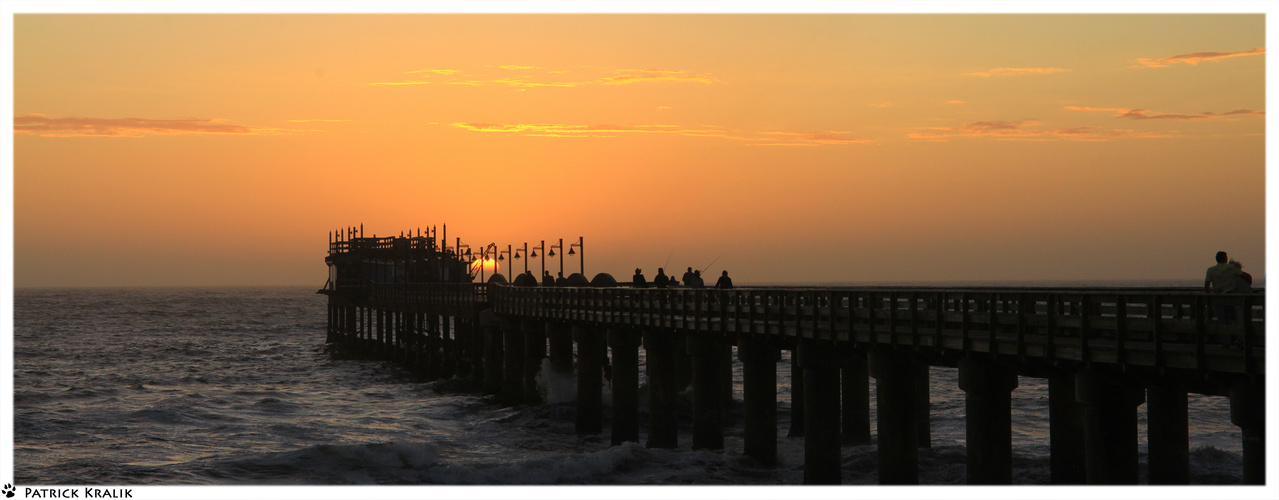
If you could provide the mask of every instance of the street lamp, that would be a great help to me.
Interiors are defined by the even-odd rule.
[[[528,255],[528,245],[526,241],[522,247],[525,255]],[[526,258],[524,261],[524,271],[526,275],[528,271],[528,263]],[[521,259],[520,251],[516,251],[513,257],[515,259]]]
[[[538,277],[539,282],[541,281],[543,276],[545,276],[545,241],[541,240],[540,244],[537,246],[532,248],[532,253],[528,254],[529,258],[539,257],[537,253],[538,249],[539,250],[543,251],[543,255],[540,259],[541,267],[541,273]]]
[[[481,283],[485,283],[484,274],[484,268],[487,262],[489,253],[489,249],[492,248],[495,255],[497,252],[497,247],[495,243],[490,243],[482,249],[481,254],[481,262],[480,271]]]
[[[562,250],[563,248],[562,243],[563,241],[561,237],[558,244],[550,246],[550,251],[547,255],[551,257],[556,257],[555,249],[561,249],[560,260],[559,274],[562,278],[563,268],[563,254]]]
[[[502,254],[504,253],[508,256],[512,254],[512,246],[508,244],[508,249],[504,251],[498,251],[498,261],[506,260]],[[510,268],[508,268],[508,282],[513,282],[513,266]],[[497,274],[501,271],[495,270],[495,274]]]
[[[585,278],[584,267],[584,258],[583,237],[579,237],[579,242],[577,243],[571,244],[568,254],[571,256],[575,253],[573,248],[575,247],[581,252],[578,252],[579,262],[579,271]]]

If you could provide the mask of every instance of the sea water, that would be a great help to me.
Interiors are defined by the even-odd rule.
[[[14,484],[188,485],[193,484],[416,484],[701,485],[802,484],[803,438],[786,438],[790,423],[790,358],[786,353],[778,364],[779,464],[767,468],[742,454],[741,365],[735,362],[734,391],[737,402],[727,411],[724,451],[691,450],[691,395],[683,393],[679,450],[647,449],[641,443],[610,446],[606,406],[604,434],[580,437],[574,433],[573,381],[543,372],[540,388],[550,404],[504,408],[459,380],[418,381],[392,362],[344,359],[325,350],[326,298],[311,288],[18,289],[14,296]],[[965,483],[964,394],[957,386],[955,369],[933,367],[930,372],[931,448],[920,450],[920,482],[926,484]],[[1230,422],[1227,398],[1189,395],[1191,483],[1230,484],[1241,482],[1241,433]],[[1048,387],[1045,380],[1021,377],[1012,402],[1014,484],[1049,484]],[[843,484],[875,484],[878,477],[874,445],[843,447]],[[1139,409],[1141,480],[1146,478],[1145,405]],[[641,389],[641,422],[647,421],[646,388]],[[874,383],[871,379],[872,433],[874,433]]]

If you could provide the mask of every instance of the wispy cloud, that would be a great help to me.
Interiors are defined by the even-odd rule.
[[[1150,110],[1144,109],[1116,108],[1098,108],[1078,106],[1066,106],[1065,109],[1080,111],[1096,111],[1115,112],[1114,118],[1125,118],[1139,120],[1189,120],[1212,119],[1235,115],[1248,115],[1265,116],[1265,110],[1257,110],[1239,109],[1223,113],[1205,112],[1197,114],[1152,113]]]
[[[913,139],[935,141],[945,141],[951,138],[964,137],[981,137],[1005,140],[1058,140],[1062,139],[1099,141],[1122,138],[1155,138],[1172,137],[1171,135],[1137,131],[1128,129],[1106,129],[1096,126],[1086,126],[1066,128],[1037,128],[1038,122],[1029,120],[1009,121],[996,120],[971,122],[957,127],[927,127],[931,132],[912,133],[907,136]]]
[[[477,132],[505,133],[528,136],[553,137],[613,137],[619,134],[642,133],[677,134],[687,132],[705,132],[700,130],[690,130],[674,125],[599,124],[584,125],[562,124],[509,124],[489,122],[454,122],[451,126]]]
[[[641,70],[628,69],[608,70],[604,74],[572,79],[563,77],[570,72],[564,70],[542,71],[513,78],[505,75],[510,73],[488,75],[465,73],[458,70],[428,69],[406,72],[420,75],[418,79],[403,81],[389,81],[368,83],[368,85],[393,86],[402,86],[425,85],[434,82],[451,85],[483,86],[488,85],[499,85],[524,89],[540,87],[554,87],[567,88],[594,85],[621,85],[651,83],[694,83],[709,84],[720,83],[709,75],[697,74],[682,70],[651,69]],[[527,71],[544,69],[536,66],[502,65],[497,69]],[[431,75],[440,75],[446,78],[440,80],[427,80]],[[452,78],[460,78],[464,76],[465,80]]]
[[[92,118],[74,117],[54,118],[38,114],[15,115],[14,122],[14,134],[26,134],[47,137],[141,137],[153,135],[237,134],[242,135],[257,135],[281,132],[288,132],[283,129],[246,126],[226,123],[221,120],[197,118],[170,119],[116,118]]]
[[[424,69],[420,70],[412,70],[405,73],[412,74],[430,74],[447,75],[451,75],[456,74],[461,72],[460,70],[446,69]]]
[[[658,82],[687,82],[707,84],[711,84],[715,82],[710,76],[693,74],[680,70],[669,70],[649,69],[647,70],[617,70],[619,75],[604,78],[601,83],[613,85]]]
[[[1198,52],[1171,56],[1160,58],[1139,58],[1133,67],[1146,68],[1157,68],[1166,67],[1174,64],[1181,63],[1188,64],[1193,66],[1205,61],[1216,61],[1228,58],[1260,55],[1265,53],[1265,47],[1259,47],[1248,51],[1232,52]]]
[[[432,82],[424,81],[400,81],[398,82],[376,82],[370,83],[367,85],[382,86],[394,86],[417,85],[424,85],[429,84]]]
[[[451,126],[474,132],[495,133],[534,137],[586,138],[608,138],[628,134],[656,134],[732,140],[758,145],[773,146],[811,146],[871,143],[876,141],[854,137],[851,132],[840,131],[795,132],[787,131],[776,131],[757,133],[732,133],[717,126],[705,125],[697,127],[663,124],[654,125],[634,124],[597,124],[585,125],[563,124],[513,124],[490,122],[455,122]]]
[[[852,136],[853,132],[843,131],[820,131],[816,132],[767,132],[763,134],[774,139],[770,142],[766,142],[759,145],[774,146],[810,146],[872,143],[877,141]]]
[[[969,76],[990,77],[995,76],[1012,76],[1038,74],[1046,74],[1071,71],[1067,69],[1048,67],[1037,67],[1015,68],[1000,67],[985,71],[978,72],[964,73]]]
[[[289,122],[296,123],[321,122],[335,123],[342,122],[349,122],[352,120],[346,119],[290,119]]]

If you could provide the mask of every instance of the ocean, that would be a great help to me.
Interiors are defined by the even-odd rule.
[[[22,289],[14,291],[14,484],[165,485],[800,485],[803,477],[803,438],[785,438],[790,422],[790,358],[784,354],[778,365],[779,464],[768,468],[742,455],[741,404],[729,408],[724,451],[691,450],[691,400],[686,392],[678,450],[646,449],[641,443],[610,447],[606,406],[603,435],[576,436],[572,402],[505,408],[457,380],[419,381],[391,362],[344,359],[325,351],[325,298],[310,287],[240,288]],[[920,450],[920,483],[955,486],[965,482],[964,393],[958,389],[956,369],[931,369],[931,449]],[[1190,394],[1190,479],[1193,484],[1236,484],[1241,482],[1241,432],[1230,423],[1228,399]],[[1049,482],[1047,382],[1023,376],[1013,394],[1014,484],[1043,485]],[[843,485],[873,485],[878,480],[874,445],[843,447]],[[554,400],[564,399],[572,381],[549,379],[541,387]],[[1146,482],[1145,405],[1139,409],[1141,481]],[[741,399],[741,363],[736,363],[735,394]],[[641,392],[641,423],[647,409]]]

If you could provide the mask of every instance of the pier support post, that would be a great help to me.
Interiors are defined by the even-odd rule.
[[[866,352],[849,346],[841,346],[841,399],[842,405],[841,418],[842,422],[841,437],[844,445],[868,445],[872,443],[870,429],[869,373]]]
[[[777,447],[777,363],[780,359],[780,350],[765,337],[739,337],[738,356],[743,364],[743,413],[744,453],[763,464],[772,466],[776,463]]]
[[[571,327],[574,340],[577,344],[577,403],[575,429],[577,434],[599,434],[602,430],[602,363],[604,355],[604,337],[587,325],[575,322]]]
[[[612,414],[611,443],[615,446],[628,441],[639,443],[638,397],[639,376],[638,369],[638,338],[630,328],[620,326],[609,329],[608,342],[612,351],[613,376],[612,381]]]
[[[805,411],[805,387],[802,367],[800,365],[796,347],[791,347],[790,352],[791,420],[791,425],[788,431],[787,438],[804,437]]]
[[[1263,380],[1255,380],[1241,379],[1232,384],[1229,391],[1231,414],[1231,422],[1242,429],[1243,483],[1250,485],[1266,485],[1265,470],[1265,385]]]
[[[919,388],[919,362],[900,352],[885,348],[875,348],[868,355],[870,373],[876,380],[879,484],[918,484],[918,412],[919,397],[915,394]]]
[[[1086,459],[1084,443],[1083,410],[1076,397],[1075,380],[1073,373],[1065,373],[1049,376],[1049,390],[1050,454],[1051,483],[1061,485],[1086,484]]]
[[[723,338],[716,334],[705,332],[697,332],[687,337],[689,351],[693,357],[693,426],[692,445],[693,449],[723,449],[723,419],[724,415],[723,400]]]
[[[840,391],[839,356],[834,345],[819,344],[802,340],[796,348],[803,370],[805,393],[804,484],[841,484]]]
[[[1148,385],[1147,392],[1148,477],[1149,484],[1157,485],[1189,484],[1188,396],[1185,388],[1174,382],[1165,382],[1157,381]]]
[[[670,331],[647,330],[643,332],[643,342],[645,347],[648,370],[650,397],[650,420],[649,431],[646,447],[651,448],[678,448],[678,400],[680,387],[678,387],[678,348],[680,335]]]
[[[479,322],[483,343],[483,358],[484,362],[483,379],[481,386],[484,394],[499,394],[503,379],[503,342],[501,332],[499,328],[498,319],[491,308],[482,310],[479,314]]]
[[[548,321],[545,325],[548,348],[548,355],[552,370],[561,375],[572,376],[574,363],[572,334],[566,324],[554,321]]]
[[[547,347],[544,326],[539,322],[526,318],[521,321],[521,328],[523,333],[524,347],[524,360],[523,393],[525,403],[532,405],[541,403],[542,399],[537,386],[537,377],[541,370],[542,360],[547,354]]]
[[[1083,405],[1086,484],[1138,484],[1138,474],[1137,406],[1144,402],[1144,391],[1121,374],[1094,368],[1085,368],[1075,375],[1077,400]]]
[[[523,368],[523,344],[517,320],[510,317],[502,317],[500,321],[503,341],[503,384],[498,398],[501,404],[508,406],[518,405],[524,401]]]
[[[1019,383],[1014,372],[986,358],[971,355],[961,360],[959,366],[959,387],[966,392],[966,420],[967,484],[1012,484],[1011,392]]]
[[[676,341],[673,365],[675,372],[674,384],[676,388],[676,393],[681,392],[688,388],[693,384],[694,360],[688,345],[686,341]]]
[[[916,419],[917,429],[917,445],[921,448],[931,449],[931,424],[930,401],[930,366],[925,363],[917,363],[917,369],[919,373],[916,379],[917,386],[915,394],[918,399],[916,406],[917,415]]]

